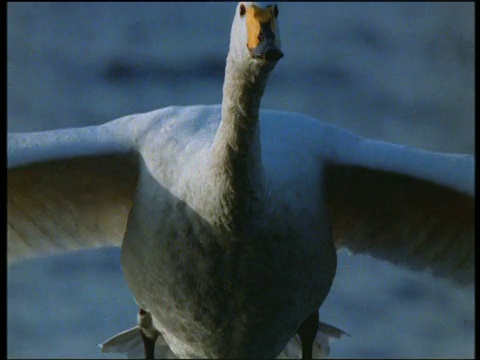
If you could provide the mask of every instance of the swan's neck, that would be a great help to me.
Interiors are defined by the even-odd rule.
[[[249,221],[248,216],[254,216],[254,210],[258,209],[263,193],[263,170],[261,158],[261,151],[259,121],[259,113],[261,98],[263,94],[268,76],[268,71],[256,67],[251,64],[237,63],[232,56],[228,56],[223,90],[222,113],[222,118],[213,143],[211,153],[215,183],[221,215],[220,222],[230,231],[240,230]]]

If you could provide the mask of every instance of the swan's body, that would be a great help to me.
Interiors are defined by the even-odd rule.
[[[390,260],[433,269],[436,273],[467,282],[473,280],[473,157],[465,155],[434,153],[362,138],[304,115],[258,109],[268,75],[279,58],[277,53],[268,55],[274,60],[251,60],[246,54],[244,37],[251,54],[260,55],[242,20],[243,16],[271,21],[273,32],[278,30],[272,6],[257,11],[255,6],[239,4],[232,28],[232,36],[221,106],[170,107],[148,113],[123,117],[102,126],[8,135],[9,186],[8,191],[8,251],[11,258],[59,249],[69,249],[110,244],[122,245],[122,265],[126,279],[139,305],[152,314],[154,324],[178,357],[202,357],[273,358],[279,354],[306,318],[317,311],[328,293],[336,271],[336,246],[345,245],[356,251],[367,251]]]

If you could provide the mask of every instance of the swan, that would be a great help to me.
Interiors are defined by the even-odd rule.
[[[268,76],[281,56],[277,6],[239,3],[235,14],[221,106],[170,107],[144,114],[128,116],[100,126],[25,134],[8,134],[8,261],[31,255],[106,245],[121,246],[125,277],[140,307],[151,314],[154,325],[177,357],[275,357],[304,324],[314,327],[302,339],[304,357],[309,358],[318,323],[317,311],[329,291],[336,269],[336,248],[344,247],[415,267],[429,268],[436,274],[467,282],[473,280],[473,158],[467,155],[434,153],[362,138],[304,115],[258,109]]]

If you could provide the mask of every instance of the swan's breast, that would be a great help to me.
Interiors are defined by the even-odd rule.
[[[250,357],[255,356],[274,357],[280,352],[303,320],[320,306],[330,287],[336,267],[336,255],[331,242],[323,241],[325,226],[303,226],[301,222],[312,217],[298,211],[294,201],[282,199],[282,192],[274,192],[269,196],[267,210],[262,215],[251,219],[249,227],[234,235],[216,227],[204,209],[210,200],[211,180],[204,177],[205,158],[213,137],[219,109],[212,107],[201,116],[187,111],[188,116],[181,111],[176,112],[181,126],[166,120],[158,129],[147,136],[142,148],[143,159],[135,201],[128,222],[122,249],[122,264],[126,278],[140,306],[151,312],[159,328],[177,355],[189,357]],[[180,134],[189,134],[190,141],[183,143]]]
[[[186,202],[175,197],[147,173],[142,177],[138,195],[143,196],[146,188],[150,189],[142,201],[136,201],[130,217],[122,249],[122,260],[125,276],[139,304],[152,313],[175,354],[183,356],[219,357],[234,356],[239,357],[260,356],[272,357],[281,350],[304,318],[319,307],[329,289],[335,270],[335,251],[329,251],[323,241],[314,241],[310,235],[275,214],[252,221],[251,227],[241,234],[232,235],[215,228]],[[280,209],[279,213],[289,217],[288,206]]]
[[[129,228],[122,253],[125,275],[139,303],[151,312],[174,352],[180,356],[227,357],[276,356],[291,337],[303,319],[318,308],[328,292],[335,270],[335,253],[321,246],[308,247],[303,239],[296,236],[295,231],[286,229],[278,224],[253,224],[249,231],[234,236],[226,234],[214,228],[187,205],[173,202],[165,205],[166,212],[158,219],[154,228],[146,234],[143,226],[134,226],[143,223],[137,217],[146,218],[146,212],[132,213],[133,227]],[[317,260],[323,256],[325,261]]]

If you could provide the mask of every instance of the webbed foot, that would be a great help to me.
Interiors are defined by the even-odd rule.
[[[301,325],[298,330],[298,334],[299,334],[302,345],[302,360],[311,360],[312,358],[313,344],[318,330],[319,318],[318,311],[316,311],[308,317]]]

